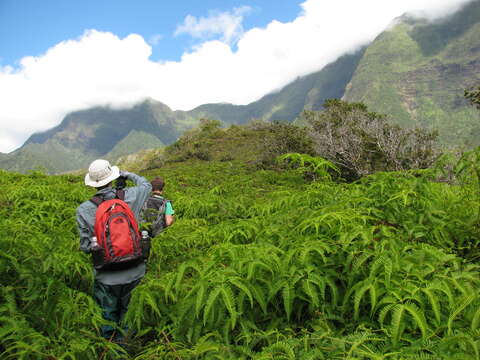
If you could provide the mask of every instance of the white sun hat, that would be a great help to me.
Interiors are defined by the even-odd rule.
[[[109,161],[101,159],[97,159],[91,163],[89,167],[88,172],[85,177],[85,184],[89,186],[96,187],[100,187],[106,185],[120,176],[120,171],[118,167],[110,165]]]

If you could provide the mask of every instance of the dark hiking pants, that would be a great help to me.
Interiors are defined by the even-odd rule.
[[[102,309],[103,318],[116,323],[116,328],[109,325],[102,326],[101,332],[104,338],[120,341],[123,339],[123,333],[127,330],[125,327],[121,329],[121,323],[127,311],[131,296],[132,290],[140,283],[140,279],[130,283],[115,285],[107,285],[97,281],[94,282],[94,298],[97,303]]]

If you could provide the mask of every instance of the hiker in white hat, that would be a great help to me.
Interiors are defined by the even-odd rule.
[[[127,205],[127,211],[133,213],[132,217],[139,223],[139,215],[144,203],[152,190],[152,186],[145,178],[130,172],[122,171],[116,166],[111,166],[108,160],[98,159],[91,163],[85,178],[85,184],[97,189],[95,196],[91,199],[84,202],[77,208],[76,217],[80,238],[80,249],[86,253],[93,253],[94,257],[99,245],[95,246],[96,238],[95,228],[96,214],[104,202],[114,199],[123,200]],[[102,309],[104,319],[115,322],[117,326],[103,326],[101,335],[110,340],[121,343],[123,342],[126,329],[121,323],[128,307],[132,291],[139,283],[145,274],[146,267],[143,259],[135,259],[117,266],[100,267],[95,264],[94,273],[94,299]],[[133,182],[135,186],[119,190],[112,187],[113,181],[117,179],[117,189],[120,178],[124,178]],[[102,255],[103,259],[108,258]]]
[[[99,159],[92,162],[89,167],[88,172],[85,177],[85,184],[97,188],[102,187],[110,183],[114,180],[120,177],[120,169],[116,166],[111,166],[107,160]]]

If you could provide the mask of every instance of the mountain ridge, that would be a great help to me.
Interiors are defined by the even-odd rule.
[[[451,145],[460,143],[459,139],[472,145],[480,144],[472,137],[478,118],[478,113],[469,105],[463,96],[464,89],[474,86],[480,82],[480,22],[480,1],[474,1],[452,16],[432,24],[406,18],[390,30],[383,32],[368,48],[348,86],[343,99],[349,101],[363,102],[375,111],[388,114],[394,122],[404,126],[420,126],[438,129],[443,143]]]

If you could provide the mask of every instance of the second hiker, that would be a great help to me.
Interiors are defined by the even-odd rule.
[[[175,220],[174,216],[174,212],[171,201],[164,198],[163,193],[165,182],[162,177],[157,177],[151,181],[152,189],[152,193],[145,203],[141,212],[142,219],[146,224],[149,233],[152,238],[156,236],[167,227],[173,224]]]

